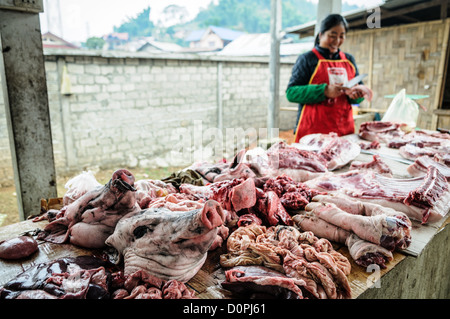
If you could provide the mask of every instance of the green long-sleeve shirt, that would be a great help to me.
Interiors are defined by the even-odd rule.
[[[301,105],[307,104],[311,104],[318,103],[327,99],[324,93],[326,86],[325,82],[324,84],[313,84],[293,86],[289,87],[286,91],[286,97],[289,102],[303,104]],[[362,97],[357,99],[349,99],[350,104],[358,104],[365,99]]]

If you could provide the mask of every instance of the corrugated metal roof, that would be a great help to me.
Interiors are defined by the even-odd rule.
[[[270,56],[270,47],[271,37],[269,33],[262,33],[260,34],[246,34],[242,35],[233,41],[220,51],[216,55],[229,56]],[[313,48],[313,39],[309,42],[293,43],[280,43],[280,55],[283,56],[297,55]]]
[[[199,41],[203,36],[206,31],[206,29],[202,29],[204,30],[196,30],[191,32],[185,39],[185,41],[190,42],[195,41]]]
[[[145,51],[150,47],[157,49],[155,50],[170,52],[175,52],[180,51],[184,48],[174,43],[162,42],[152,40],[148,40],[145,44],[140,47],[137,51]]]
[[[185,39],[186,42],[200,41],[205,34],[210,30],[218,36],[223,40],[230,41],[232,41],[245,33],[243,32],[237,31],[226,28],[214,26],[209,26],[207,29],[197,30],[191,32]]]
[[[360,28],[367,28],[366,20],[369,13],[367,12],[372,12],[374,8],[380,7],[381,11],[380,17],[383,25],[388,25],[387,20],[391,19],[396,24],[408,23],[421,21],[430,18],[429,11],[425,10],[430,10],[437,16],[432,18],[439,19],[439,10],[435,9],[443,3],[441,0],[387,0],[379,5],[374,6],[342,13],[349,23],[351,29]],[[297,33],[301,36],[309,36],[313,35],[316,23],[315,20],[300,25],[287,28],[283,31],[287,33]],[[447,17],[450,9],[448,5],[447,12]],[[450,0],[443,0],[448,2]]]
[[[210,29],[222,39],[224,40],[231,41],[235,40],[235,39],[244,34],[244,32],[237,31],[225,28],[213,26],[209,26]]]

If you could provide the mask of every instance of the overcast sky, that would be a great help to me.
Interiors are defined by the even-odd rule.
[[[107,0],[44,0],[44,13],[40,13],[41,27],[43,33],[50,31],[63,38],[71,42],[78,43],[86,41],[87,38],[95,36],[100,37],[113,31],[113,26],[119,26],[130,18],[134,18],[147,7],[151,7],[150,19],[155,23],[159,15],[166,6],[174,4],[186,7],[190,15],[190,18],[194,18],[201,8],[206,8],[211,1],[218,1],[216,0]],[[364,5],[369,6],[379,4],[383,0],[371,0],[364,1]],[[347,3],[361,5],[361,1],[353,0],[343,0]],[[317,3],[319,0],[309,0]]]

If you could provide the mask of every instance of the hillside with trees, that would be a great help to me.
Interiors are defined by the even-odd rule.
[[[150,18],[152,14],[150,6],[146,8],[135,17],[114,28],[114,32],[125,32],[129,34],[130,39],[138,38],[143,36],[147,37],[151,36],[160,41],[174,42],[183,45],[185,44],[183,40],[184,36],[195,30],[203,29],[211,25],[223,27],[250,33],[267,33],[270,29],[270,0],[221,0],[211,2],[207,8],[201,10],[194,19],[190,21],[186,21],[187,12],[185,7],[174,5],[168,6],[154,24]],[[282,0],[282,29],[315,20],[317,4],[311,2],[306,0]],[[343,3],[342,11],[344,12],[358,8],[357,6],[353,6]]]

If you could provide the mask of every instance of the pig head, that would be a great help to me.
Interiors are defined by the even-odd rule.
[[[113,232],[116,224],[122,217],[131,215],[140,211],[140,209],[136,201],[134,183],[134,177],[132,173],[125,169],[119,169],[114,172],[110,181],[102,187],[97,188],[86,193],[75,201],[64,207],[61,211],[60,217],[48,224],[38,236],[39,239],[55,243],[62,243],[69,242],[75,245],[87,248],[101,248],[105,246],[105,241]]]
[[[135,215],[119,221],[113,234],[106,240],[106,244],[115,248],[124,262],[125,275],[131,274],[142,269],[155,276],[164,280],[177,280],[181,282],[186,282],[194,276],[205,262],[208,250],[216,238],[218,230],[225,220],[225,215],[219,203],[213,200],[208,200],[202,208],[188,211],[172,211],[163,207],[146,209]]]

